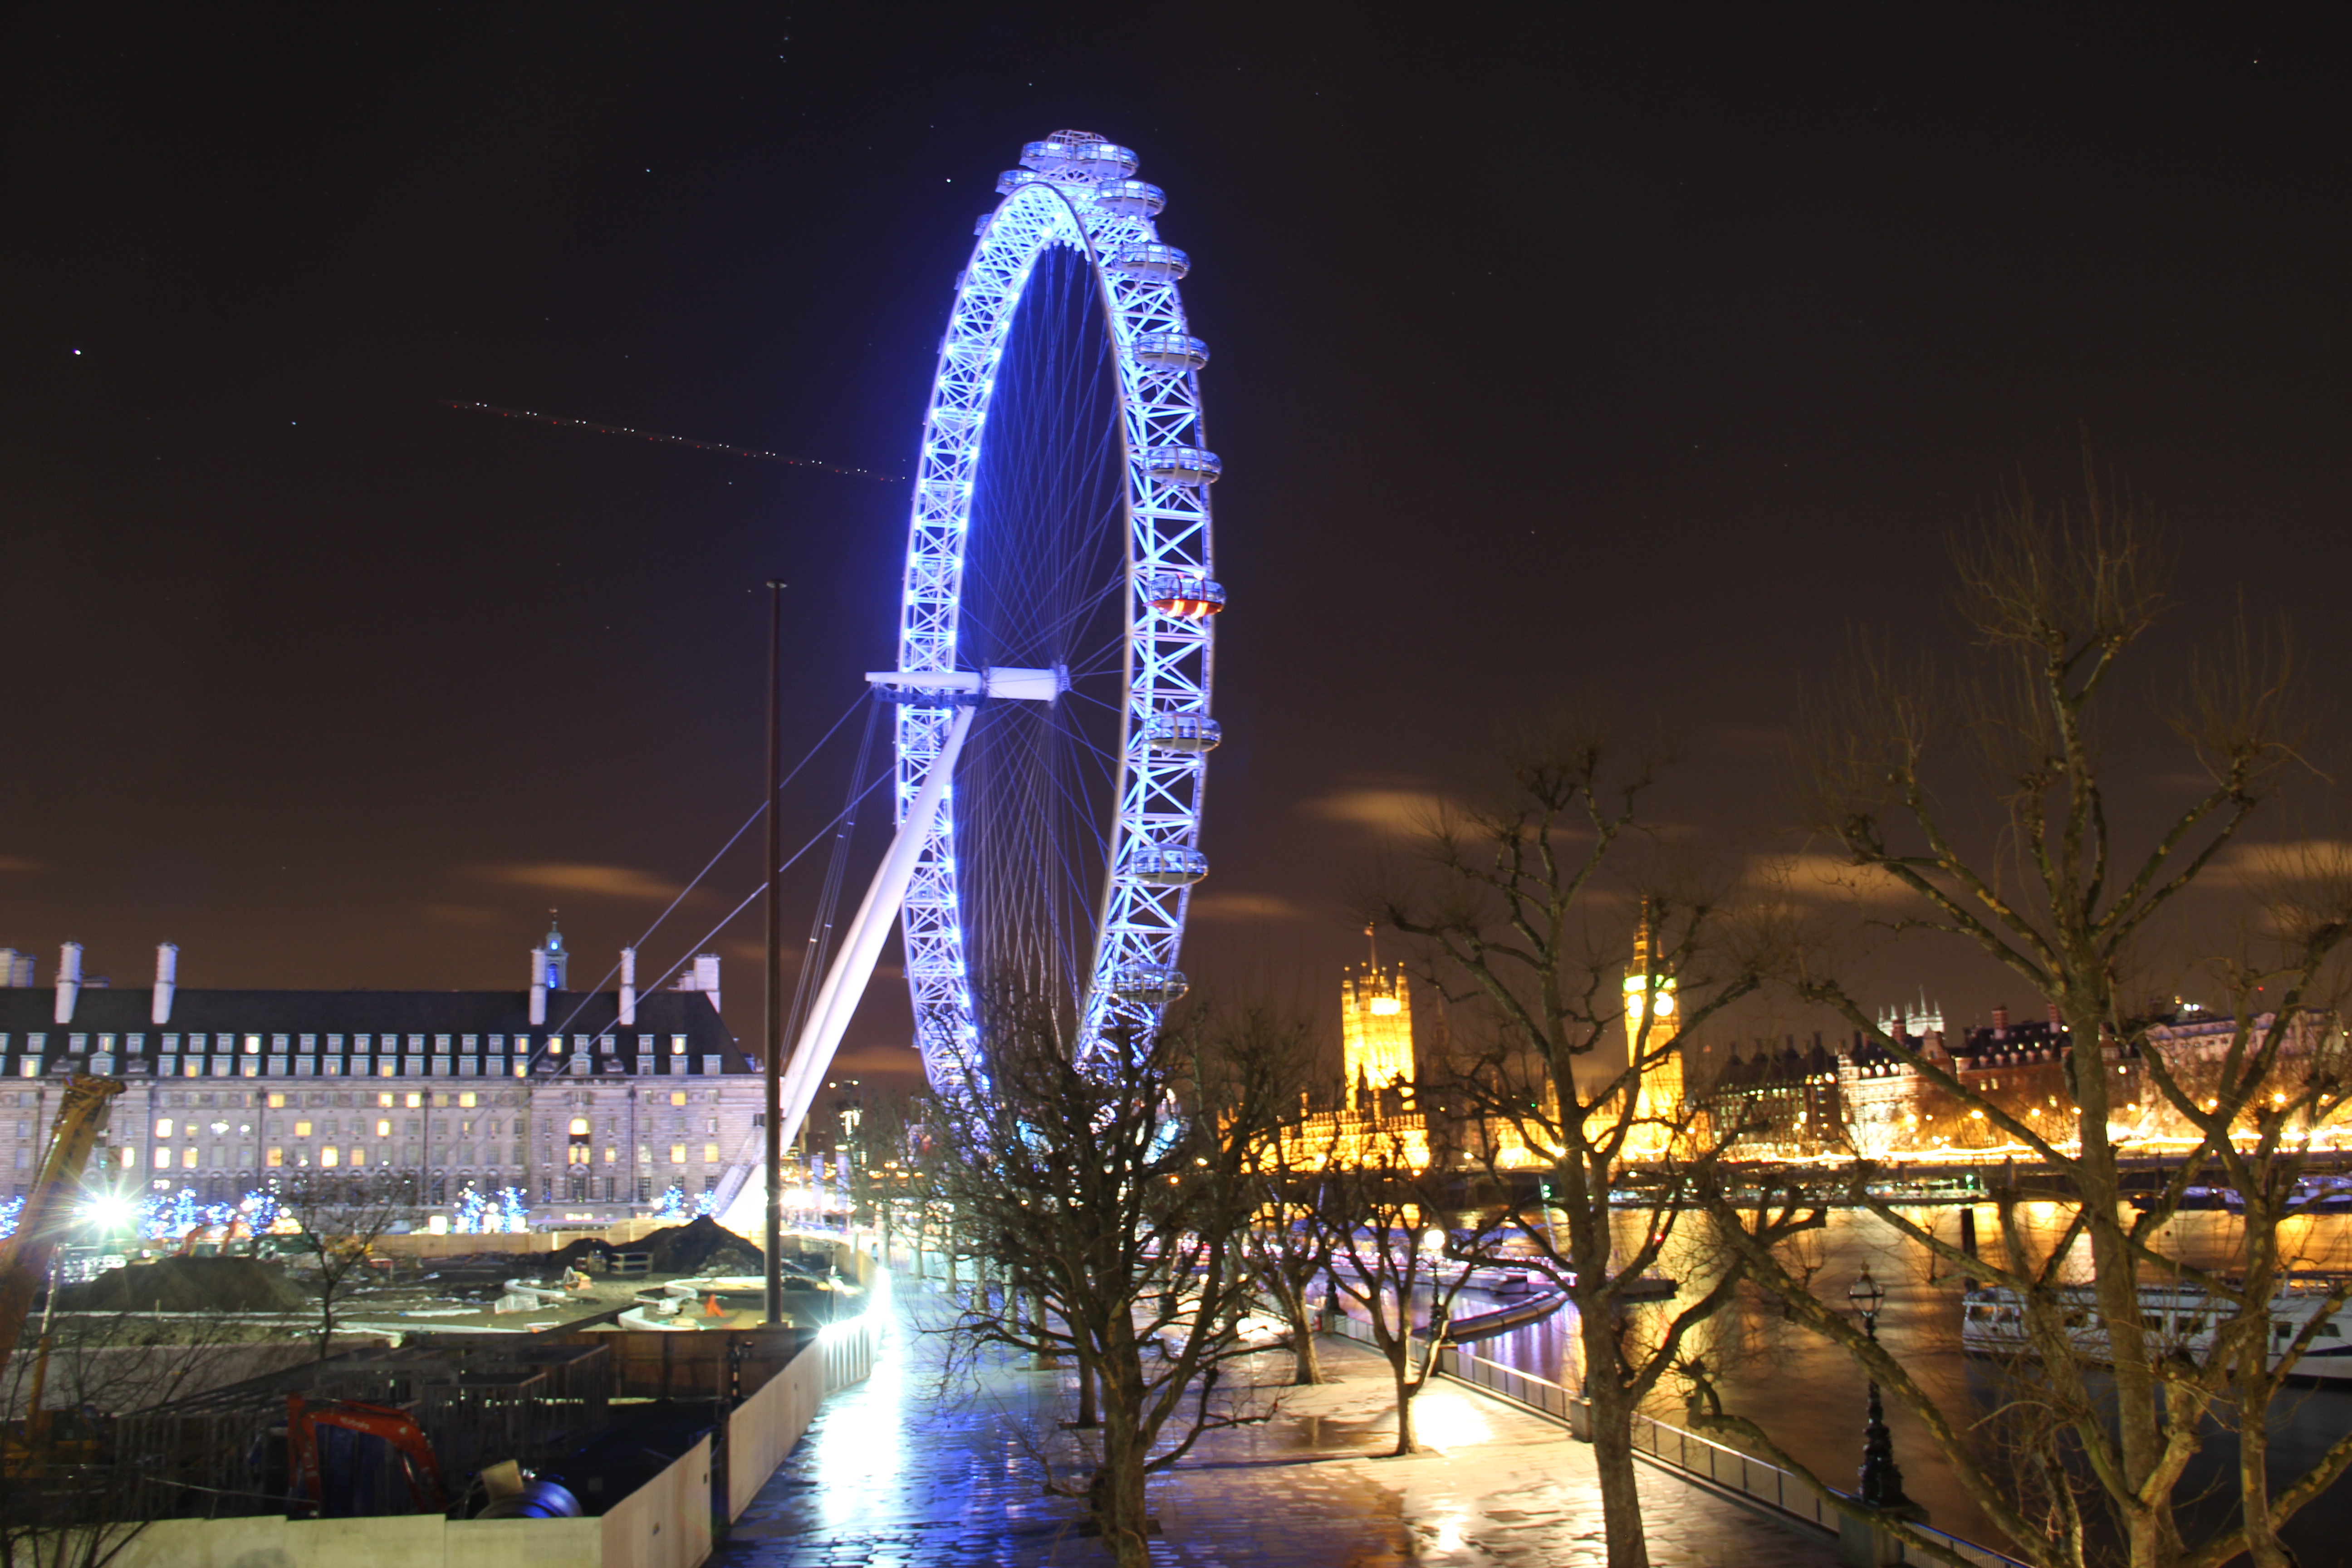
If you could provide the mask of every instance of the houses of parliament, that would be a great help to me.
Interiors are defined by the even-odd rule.
[[[1374,947],[1364,964],[1348,966],[1341,976],[1341,1070],[1337,1083],[1321,1094],[1303,1093],[1298,1119],[1284,1131],[1284,1158],[1296,1168],[1328,1164],[1402,1166],[1415,1169],[1465,1162],[1509,1169],[1549,1164],[1558,1152],[1545,1147],[1538,1130],[1558,1125],[1557,1090],[1548,1083],[1528,1086],[1540,1096],[1539,1109],[1523,1126],[1508,1116],[1451,1113],[1423,1095],[1411,984],[1402,963],[1382,964]],[[1624,976],[1624,1025],[1630,1047],[1646,1058],[1622,1153],[1628,1160],[1655,1159],[1666,1153],[1684,1112],[1685,1084],[1680,1049],[1675,1047],[1675,982],[1655,963],[1646,914],[1635,932],[1633,954]],[[1434,1032],[1444,1037],[1444,1016],[1433,1016]]]
[[[1736,1141],[1736,1158],[1778,1160],[1857,1154],[1877,1159],[1996,1152],[2011,1141],[1978,1109],[1868,1035],[1827,1046],[1817,1033],[1805,1051],[1791,1036],[1782,1049],[1758,1041],[1745,1058],[1738,1046],[1686,1083],[1685,1057],[1706,1065],[1711,1054],[1680,1039],[1675,982],[1654,951],[1646,915],[1637,926],[1623,978],[1622,1028],[1643,1062],[1619,1156],[1629,1162],[1654,1161]],[[1519,1116],[1473,1108],[1436,1103],[1449,1049],[1443,1010],[1428,1008],[1433,1059],[1423,1063],[1405,966],[1381,963],[1376,951],[1341,974],[1341,1076],[1322,1092],[1302,1094],[1298,1116],[1282,1133],[1284,1158],[1296,1169],[1327,1164],[1523,1169],[1549,1166],[1559,1156],[1546,1133],[1560,1124],[1557,1089],[1539,1071],[1511,1088],[1525,1097]],[[1992,1009],[1992,1023],[1947,1035],[1940,1008],[1921,1001],[1882,1012],[1877,1028],[1988,1103],[2054,1142],[2073,1139],[2076,1114],[2067,1079],[2074,1042],[2053,1007],[2046,1018],[2013,1022],[2006,1006]],[[2160,998],[2100,1048],[2101,1071],[2112,1071],[2109,1136],[2158,1147],[2202,1136],[2144,1077],[2146,1055],[2161,1055],[2174,1081],[2201,1094],[2243,1026],[2226,1014]],[[2288,1019],[2281,1066],[2283,1088],[2317,1073],[2336,1073],[2352,1050],[2341,1018],[2315,1011]],[[1590,1142],[1603,1143],[1628,1110],[1601,1104],[1585,1116]],[[2352,1110],[2340,1110],[2309,1132],[2338,1139],[2352,1130]],[[2248,1021],[2258,1035],[2273,1023],[2266,1013]]]

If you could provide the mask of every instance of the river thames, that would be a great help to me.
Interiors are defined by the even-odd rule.
[[[1750,1418],[1832,1485],[1851,1488],[1861,1458],[1865,1383],[1846,1354],[1782,1316],[1777,1305],[1748,1291],[1738,1302],[1685,1340],[1685,1352],[1717,1366],[1727,1411]],[[1835,1209],[1826,1228],[1798,1245],[1818,1296],[1841,1309],[1864,1266],[1888,1293],[1878,1321],[1879,1337],[1947,1410],[1962,1420],[1996,1404],[2002,1386],[2000,1362],[1964,1354],[1958,1342],[1963,1284],[1956,1272],[1866,1211]],[[1941,1529],[1998,1547],[2007,1544],[1908,1412],[1889,1400],[1886,1413],[1906,1490]],[[2352,1388],[2294,1384],[2273,1413],[2273,1486],[2297,1476],[2352,1426]],[[1471,1347],[1490,1360],[1573,1386],[1580,1381],[1575,1313],[1566,1307],[1547,1320]],[[2229,1518],[2235,1440],[2221,1424],[2211,1424],[2204,1447],[2179,1491],[2193,1540]],[[2163,1232],[2162,1250],[2202,1268],[2229,1268],[2240,1255],[2240,1221],[2227,1213],[2180,1215]],[[2307,1563],[2346,1561],[2343,1542],[2352,1534],[2352,1478],[2296,1516],[2287,1538]],[[2352,1215],[2324,1215],[2291,1222],[2288,1240],[2305,1268],[2352,1269]],[[2021,1209],[2030,1246],[2046,1250],[2066,1224],[2066,1209],[2045,1202]],[[1960,1208],[1944,1205],[1905,1211],[1948,1242],[1958,1238]],[[1664,1273],[1696,1277],[1706,1265],[1692,1223],[1693,1245],[1676,1244]],[[1659,1418],[1685,1425],[1681,1386],[1670,1377],[1650,1405]],[[2000,1255],[1995,1212],[1989,1204],[1975,1209],[1977,1231],[1989,1261]],[[1635,1239],[1647,1214],[1630,1210],[1619,1217]],[[1484,1310],[1485,1298],[1466,1293],[1455,1315]]]

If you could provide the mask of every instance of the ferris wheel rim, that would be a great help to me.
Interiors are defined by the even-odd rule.
[[[1190,333],[1176,285],[1190,260],[1160,239],[1139,196],[1129,153],[1114,193],[1130,210],[1116,211],[1091,181],[1035,174],[1006,176],[1003,200],[981,220],[971,258],[960,275],[928,402],[906,561],[898,668],[906,674],[959,672],[973,487],[997,366],[1032,274],[1049,247],[1064,244],[1083,257],[1113,359],[1124,541],[1117,762],[1110,790],[1112,817],[1079,1009],[1081,1030],[1094,1032],[1124,1019],[1151,1026],[1183,983],[1176,968],[1192,886],[1206,865],[1198,850],[1207,751],[1218,733],[1209,715],[1213,647],[1208,619],[1223,599],[1213,580],[1207,482],[1216,478],[1217,459],[1204,449],[1198,372],[1207,352]],[[956,856],[961,814],[944,809],[902,911],[916,1037],[933,1082],[954,1077],[979,1042]],[[912,785],[938,751],[937,710],[898,708],[895,811],[903,821]],[[1140,989],[1118,982],[1143,973]],[[1161,357],[1147,363],[1139,343]]]

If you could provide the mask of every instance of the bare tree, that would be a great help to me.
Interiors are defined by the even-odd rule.
[[[1249,1352],[1238,1329],[1254,1299],[1244,1239],[1255,1202],[1244,1152],[1262,1136],[1272,1110],[1252,1084],[1225,1079],[1198,1026],[1152,1033],[1125,1026],[1074,1053],[1050,1013],[1013,1003],[990,1009],[987,1060],[965,1063],[961,1086],[937,1097],[925,1112],[940,1191],[975,1254],[1002,1274],[1001,1291],[982,1283],[964,1297],[956,1330],[965,1343],[1071,1359],[1101,1404],[1099,1429],[1083,1435],[1091,1471],[1082,1487],[1047,1477],[1048,1488],[1085,1498],[1094,1522],[1122,1568],[1147,1563],[1146,1479],[1181,1460],[1204,1432],[1262,1417],[1218,1390],[1226,1364]]]
[[[1284,1322],[1294,1361],[1293,1384],[1304,1385],[1324,1382],[1317,1340],[1323,1293],[1337,1237],[1325,1219],[1331,1207],[1328,1182],[1334,1160],[1331,1143],[1308,1132],[1316,1057],[1313,1040],[1304,1021],[1280,1017],[1264,1009],[1247,1009],[1216,1037],[1228,1081],[1253,1084],[1253,1098],[1268,1106],[1273,1121],[1261,1137],[1244,1146],[1244,1173],[1255,1205],[1253,1221],[1244,1235],[1244,1258],[1259,1290]]]
[[[1398,1433],[1392,1454],[1400,1458],[1419,1451],[1412,1405],[1437,1366],[1454,1303],[1479,1263],[1481,1250],[1501,1222],[1494,1210],[1475,1211],[1468,1231],[1455,1235],[1445,1223],[1459,1177],[1420,1158],[1400,1132],[1360,1139],[1359,1148],[1334,1156],[1320,1184],[1325,1201],[1318,1218],[1334,1246],[1329,1279],[1335,1291],[1361,1309],[1376,1346],[1387,1362],[1395,1391]],[[1424,1317],[1423,1332],[1415,1335],[1415,1316]],[[1425,1293],[1425,1311],[1415,1310]]]
[[[389,1170],[342,1172],[310,1169],[299,1171],[278,1185],[274,1194],[281,1208],[299,1224],[307,1247],[301,1264],[317,1303],[316,1340],[320,1361],[331,1354],[333,1337],[348,1300],[367,1283],[375,1245],[385,1236],[412,1224],[421,1211],[415,1175]]]
[[[35,1344],[11,1359],[0,1384],[0,1409],[9,1417],[5,1440],[6,1480],[0,1488],[0,1568],[103,1568],[128,1549],[149,1521],[157,1476],[138,1453],[124,1451],[117,1437],[116,1418],[247,1375],[251,1348],[236,1342],[235,1328],[215,1315],[68,1311],[56,1314]]]
[[[2337,1037],[2323,994],[2352,922],[2352,878],[2338,865],[2305,868],[2271,905],[2260,942],[2216,948],[2184,917],[2183,896],[2216,877],[2298,752],[2286,646],[2226,616],[2168,718],[2193,783],[2158,813],[2144,805],[2180,767],[2132,766],[2133,810],[2110,812],[2119,740],[2140,744],[2120,675],[2163,611],[2166,559],[2150,529],[2087,475],[2083,505],[2050,513],[2021,492],[1954,553],[1959,613],[1975,651],[1956,677],[1864,654],[1842,698],[1814,712],[1798,757],[1803,825],[1849,868],[1908,900],[1874,923],[1880,936],[1939,942],[1993,961],[2056,1007],[2073,1044],[2064,1068],[2079,1120],[2071,1138],[2022,1115],[1916,1040],[1880,1031],[1848,984],[1853,933],[1822,930],[1797,947],[1793,986],[1801,1000],[1831,1007],[1940,1093],[2022,1146],[2082,1198],[2056,1242],[2038,1247],[2004,1202],[2002,1258],[1972,1259],[1870,1192],[1867,1163],[1851,1172],[1850,1192],[1918,1247],[2011,1294],[2032,1390],[1986,1419],[2010,1425],[2001,1452],[2028,1455],[2042,1483],[2032,1497],[1968,1435],[1979,1412],[1946,1410],[1899,1363],[1779,1266],[1764,1238],[1726,1227],[1757,1278],[1925,1422],[1965,1488],[2032,1563],[2068,1568],[2111,1554],[2136,1568],[2201,1568],[2245,1552],[2264,1568],[2291,1563],[2277,1528],[2352,1465],[2352,1436],[2275,1489],[2264,1473],[2263,1430],[2279,1354],[2305,1348],[2326,1312],[2284,1342],[2273,1330],[2272,1301],[2285,1276],[2277,1227],[2304,1158],[2297,1136],[2343,1102],[2342,1057],[2315,1060],[2289,1042]],[[2135,998],[2153,988],[2156,933],[2168,922],[2172,943],[2259,953],[2206,969],[2234,997],[2230,1039],[2219,1060],[2185,1074]],[[2174,1505],[2204,1417],[2231,1404],[2240,1443],[2238,1523],[2211,1541],[2186,1542]],[[2219,1176],[2245,1194],[2246,1254],[2234,1278],[2209,1274],[2164,1251],[2162,1233],[2188,1187]],[[2136,1214],[2125,1205],[2128,1132],[2139,1104],[2156,1100],[2195,1132],[2197,1146]],[[2178,1282],[2198,1295],[2196,1311],[2150,1310],[2148,1293]],[[2060,1267],[2078,1244],[2087,1258],[2087,1283],[2069,1284]]]
[[[1574,1304],[1612,1568],[1645,1568],[1647,1552],[1633,1463],[1633,1416],[1680,1356],[1685,1335],[1734,1297],[1737,1271],[1726,1268],[1676,1308],[1654,1307],[1659,1258],[1691,1241],[1684,1201],[1723,1142],[1670,1087],[1678,1077],[1677,1040],[1758,989],[1769,973],[1769,928],[1712,894],[1651,897],[1636,930],[1621,893],[1628,840],[1641,837],[1655,766],[1619,763],[1597,726],[1568,723],[1516,747],[1507,759],[1508,784],[1488,803],[1441,814],[1422,837],[1423,877],[1367,900],[1370,918],[1421,941],[1428,979],[1472,1017],[1441,1073],[1454,1115],[1473,1131],[1471,1154],[1489,1169],[1514,1227]],[[1646,1223],[1622,1233],[1612,1197],[1623,1168],[1636,1160],[1653,1168]],[[1654,1331],[1629,1332],[1638,1316]],[[1608,1066],[1622,1044],[1624,1065]]]
[[[886,1089],[870,1094],[860,1107],[856,1127],[845,1151],[850,1155],[847,1192],[852,1222],[869,1225],[878,1232],[885,1259],[890,1257],[895,1233],[915,1213],[907,1206],[918,1194],[913,1150],[914,1127],[911,1098],[905,1089]]]

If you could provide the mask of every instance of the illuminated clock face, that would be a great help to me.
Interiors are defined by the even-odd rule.
[[[1656,991],[1649,993],[1647,999],[1647,1015],[1655,1020],[1673,1016],[1676,1006],[1672,980],[1659,981]],[[1628,977],[1625,983],[1626,1005],[1629,1019],[1638,1019],[1644,1012],[1644,985],[1642,977]]]

